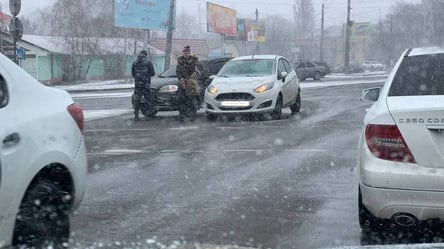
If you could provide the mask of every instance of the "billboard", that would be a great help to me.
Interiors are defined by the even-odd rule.
[[[114,25],[118,27],[159,30],[167,30],[168,28],[169,11],[170,5],[170,0],[114,0]]]
[[[260,42],[265,42],[265,23],[263,22],[248,22],[246,27],[247,35],[247,41]]]
[[[368,38],[370,35],[372,29],[371,24],[370,22],[351,22],[350,30],[351,32],[351,38]],[[343,24],[344,38],[345,36],[346,28],[346,24]]]
[[[371,29],[371,24],[368,22],[361,22],[359,23],[354,21],[351,27],[351,36],[354,37],[367,37],[370,35]]]
[[[226,35],[237,35],[237,20],[236,16],[237,14],[236,10],[235,10],[218,5],[211,3],[207,2],[207,32],[213,32]]]

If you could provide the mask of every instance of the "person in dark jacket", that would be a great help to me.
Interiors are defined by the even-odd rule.
[[[200,75],[199,66],[199,62],[197,57],[192,55],[191,52],[190,46],[185,46],[183,50],[183,54],[178,58],[176,72],[178,78],[180,83],[178,94],[179,110],[179,121],[184,121],[185,116],[188,116],[192,122],[196,117],[198,106],[198,100],[200,92],[198,81]]]
[[[135,85],[134,90],[134,120],[137,121],[139,120],[140,102],[142,96],[146,91],[145,97],[149,97],[149,92],[151,81],[151,77],[155,75],[155,71],[154,70],[153,65],[147,58],[147,51],[141,50],[136,60],[132,65],[132,75],[134,78]]]

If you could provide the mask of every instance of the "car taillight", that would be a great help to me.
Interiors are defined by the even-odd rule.
[[[369,148],[372,153],[378,158],[386,160],[403,162],[416,163],[416,161],[413,156],[400,132],[396,125],[381,125],[369,124],[366,128],[365,135],[366,141]]]
[[[74,103],[70,105],[67,108],[68,111],[73,118],[77,124],[81,132],[83,133],[84,129],[84,117],[82,107],[79,105],[81,104]]]

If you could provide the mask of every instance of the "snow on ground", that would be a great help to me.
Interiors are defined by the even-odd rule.
[[[107,110],[86,110],[84,111],[84,115],[85,121],[90,121],[94,120],[99,119],[110,117],[117,116],[124,114],[130,113],[133,111],[130,109],[111,109]]]

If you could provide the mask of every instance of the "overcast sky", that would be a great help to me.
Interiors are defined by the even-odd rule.
[[[209,2],[231,8],[236,10],[239,18],[255,18],[255,13],[256,7],[259,11],[259,18],[272,15],[280,15],[288,19],[292,20],[292,7],[295,1],[293,0],[211,0]],[[352,0],[352,20],[359,22],[376,22],[390,12],[392,6],[400,0]],[[347,0],[313,0],[316,22],[320,22],[321,16],[321,8],[323,1],[325,4],[325,18],[327,26],[340,24],[346,21]],[[195,14],[200,6],[201,10],[200,18],[205,21],[206,17],[205,9],[206,7],[206,0],[177,0],[177,7],[179,12],[185,11],[190,14]],[[44,8],[53,4],[57,0],[22,0],[22,6],[20,16],[29,16],[34,10]],[[4,13],[9,13],[9,0],[1,0]],[[417,3],[421,2],[421,0],[401,0],[402,2]]]

